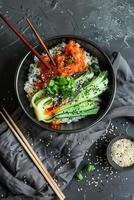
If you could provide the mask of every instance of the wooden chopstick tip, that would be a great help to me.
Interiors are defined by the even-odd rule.
[[[0,109],[0,113],[3,117],[4,114]],[[5,113],[6,111],[4,107],[1,108]]]
[[[53,65],[57,65],[56,64],[49,52],[45,44],[36,30],[29,18],[26,18],[27,21],[29,25],[33,31],[35,35],[39,41],[41,45],[46,52],[48,56],[53,64]]]
[[[9,115],[6,109],[3,107],[2,109],[7,116],[9,116]]]
[[[31,23],[31,22],[29,18],[26,18],[27,21],[30,25]]]
[[[3,112],[1,111],[0,110],[0,114],[5,121],[5,117],[6,118]]]
[[[3,106],[2,109],[4,112],[7,112],[5,108]]]

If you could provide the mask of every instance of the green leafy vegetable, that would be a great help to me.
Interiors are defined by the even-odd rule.
[[[73,108],[74,106],[79,105],[83,102],[89,101],[93,100],[94,102],[96,98],[97,97],[101,94],[106,90],[107,90],[108,86],[108,83],[107,72],[101,72],[98,77],[93,78],[89,83],[89,84],[85,86],[81,92],[75,97],[73,101],[67,104],[62,107],[62,111],[70,108],[71,107]]]
[[[93,78],[94,74],[94,72],[90,70],[91,71],[89,71],[85,73],[75,80],[75,87],[76,91],[77,89],[81,89],[83,86],[85,84],[90,80]]]
[[[90,71],[94,72],[95,75],[98,75],[101,71],[98,65],[94,63],[92,63],[89,67]]]
[[[52,79],[50,81],[46,89],[47,94],[50,95],[55,96],[55,95],[65,99],[70,96],[73,96],[74,95],[75,87],[75,82],[73,78],[68,76],[68,77],[61,76],[57,76]]]
[[[44,89],[38,92],[33,96],[32,100],[32,104],[35,111],[36,116],[39,121],[43,121],[49,123],[55,120],[59,120],[63,122],[75,119],[79,119],[89,115],[94,115],[98,113],[100,106],[100,102],[98,101],[99,97],[102,93],[108,89],[108,76],[107,71],[103,71],[93,78],[94,74],[93,72],[86,72],[88,73],[82,75],[78,78],[75,80],[71,77],[55,77],[50,81],[48,86],[47,89]],[[71,102],[69,102],[64,105],[59,105],[59,109],[55,110],[52,114],[45,112],[45,114],[44,115],[44,111],[50,108],[54,109],[53,108],[55,101],[59,101],[62,98],[66,98],[74,95],[74,97]],[[76,91],[76,88],[81,86],[81,82],[85,84],[79,92],[77,95]],[[92,80],[88,80],[91,79],[92,77]]]

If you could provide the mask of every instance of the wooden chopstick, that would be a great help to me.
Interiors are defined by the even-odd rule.
[[[8,19],[5,18],[7,17],[4,17],[1,13],[0,16],[1,18],[11,29],[21,40],[36,56],[47,68],[50,68],[47,62],[45,62],[41,56],[34,48],[35,47],[32,47],[30,43],[26,40],[24,36],[17,31],[14,26],[10,23]]]
[[[12,130],[16,137],[16,133],[18,137],[16,138],[18,139],[19,136],[20,138],[19,142],[21,140],[24,144],[24,145],[21,143],[24,148],[27,152],[30,157],[33,161],[42,174],[46,179],[50,185],[57,195],[61,200],[65,198],[64,194],[62,192],[57,185],[53,179],[44,166],[40,159],[39,159],[37,155],[33,150],[26,139],[23,134],[13,120],[9,115],[5,109],[3,109],[6,114],[8,117],[10,121],[10,122],[6,119],[6,116],[5,118],[3,117],[9,126],[11,130]],[[11,121],[12,124],[10,124]],[[2,115],[3,116],[3,112]],[[26,150],[25,148],[26,146]]]
[[[8,118],[8,120],[5,115],[1,112],[0,113],[7,124],[18,140],[28,154],[29,156],[32,160],[38,169],[45,178],[51,187],[57,195],[58,196],[60,200],[64,200],[65,198],[65,196],[60,189],[47,170],[30,145],[26,139],[23,134],[13,120],[10,116],[5,109],[3,109]]]
[[[29,19],[27,17],[27,21],[34,33],[39,41],[43,48],[46,52],[48,56],[53,64],[53,65],[57,65],[56,64],[54,61],[47,48],[43,41],[34,27]]]

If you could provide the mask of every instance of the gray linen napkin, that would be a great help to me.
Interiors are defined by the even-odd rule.
[[[113,64],[113,67],[117,76],[117,90],[114,102],[111,109],[103,120],[93,127],[89,129],[78,134],[59,134],[55,132],[51,132],[38,127],[30,121],[20,108],[14,113],[14,118],[21,129],[33,147],[48,170],[55,178],[61,186],[62,189],[64,189],[73,177],[85,154],[85,153],[94,142],[96,140],[101,136],[109,125],[111,119],[117,117],[121,116],[125,116],[134,117],[134,77],[129,66],[123,57],[122,57],[119,52]],[[0,180],[11,192],[14,196],[8,197],[8,200],[32,199],[33,200],[48,200],[53,198],[53,192],[37,169],[31,161],[21,146],[6,125],[3,122],[0,126]]]

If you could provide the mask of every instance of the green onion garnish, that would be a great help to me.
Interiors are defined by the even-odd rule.
[[[82,181],[84,178],[81,172],[77,171],[79,172],[76,172],[75,176],[78,180]]]
[[[87,172],[91,172],[95,171],[95,166],[92,164],[87,164],[85,168]]]

